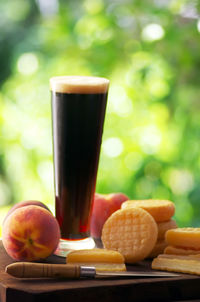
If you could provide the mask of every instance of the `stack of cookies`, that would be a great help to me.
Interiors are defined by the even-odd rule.
[[[160,255],[152,261],[152,269],[163,270],[194,274],[200,275],[200,228],[185,227],[187,228],[179,228],[172,230],[166,231],[166,241],[168,245],[165,249],[163,254]]]
[[[191,255],[200,254],[200,228],[184,227],[186,228],[179,228],[172,230],[167,231],[166,234],[165,238],[166,240],[167,246],[164,251],[165,254],[184,255]]]
[[[129,208],[138,207],[143,209],[147,211],[154,219],[157,225],[158,231],[157,241],[156,241],[155,245],[152,250],[148,255],[147,257],[149,258],[153,258],[160,254],[162,254],[167,245],[167,243],[165,240],[165,234],[168,230],[177,228],[176,222],[172,218],[175,212],[175,206],[173,202],[166,200],[154,200],[150,199],[148,200],[131,200],[125,201],[122,205],[122,209]]]

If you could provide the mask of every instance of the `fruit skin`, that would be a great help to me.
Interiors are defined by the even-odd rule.
[[[3,221],[3,225],[5,221],[10,214],[17,209],[24,206],[33,205],[39,206],[44,208],[50,212],[51,214],[51,212],[47,206],[43,203],[39,201],[33,200],[29,200],[25,201],[22,201],[16,204],[11,208],[10,209],[5,217]]]
[[[118,193],[102,194],[95,193],[94,201],[93,206],[91,220],[90,229],[90,233],[92,237],[97,238],[101,238],[102,229],[105,222],[112,213],[119,209],[120,209],[121,205],[124,201],[129,200],[128,196],[122,193]]]
[[[60,237],[60,229],[57,221],[53,215],[47,210],[40,206],[32,205],[21,207],[14,211],[8,216],[3,225],[2,232],[2,241],[5,249],[9,255],[14,259],[20,261],[33,261],[43,259],[47,257],[53,253],[57,247]]]

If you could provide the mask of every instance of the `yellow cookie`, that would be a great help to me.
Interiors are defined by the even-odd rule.
[[[158,257],[153,259],[152,264],[152,269],[161,270],[163,270],[177,272],[192,274],[200,275],[200,260],[197,258],[191,258],[190,256],[180,257],[182,256],[171,255],[167,255],[167,257],[164,256],[166,255],[159,255]]]
[[[200,228],[193,228],[187,227],[189,228],[180,228],[172,229],[167,231],[165,237],[168,244],[169,245],[180,248],[188,248],[193,249],[200,250]]]
[[[161,222],[170,220],[173,215],[174,215],[175,211],[175,206],[173,202],[166,200],[156,200],[150,199],[148,200],[130,200],[123,202],[121,207],[122,209],[127,208],[134,207],[138,207],[142,208],[148,212],[152,215],[156,222]]]
[[[102,231],[102,242],[105,248],[118,251],[124,256],[125,262],[129,263],[133,263],[142,260],[147,257],[153,248],[157,240],[157,236],[158,232],[157,225],[155,221],[151,215],[146,211],[140,208],[126,208],[118,210],[111,215],[107,220],[104,225]]]
[[[195,260],[200,261],[200,254],[192,255],[180,255],[164,254],[160,254],[159,257],[160,258],[176,259],[189,260]]]
[[[126,267],[124,263],[124,258],[122,254],[116,251],[104,249],[96,248],[93,249],[75,250],[71,252],[67,255],[67,264],[75,264],[85,266],[91,266],[95,267],[97,271],[125,271]]]
[[[172,246],[167,246],[164,250],[164,254],[180,255],[196,255],[200,254],[200,248],[199,250],[197,249],[198,250],[187,248],[180,248]]]
[[[166,248],[167,244],[165,240],[159,240],[161,241],[157,241],[153,249],[149,255],[148,254],[148,258],[154,258],[163,253],[165,248]]]
[[[168,230],[171,229],[177,228],[177,225],[175,221],[176,220],[172,220],[171,218],[171,220],[163,222],[161,222],[157,223],[158,227],[158,240],[164,239],[165,237],[166,230],[167,232]]]

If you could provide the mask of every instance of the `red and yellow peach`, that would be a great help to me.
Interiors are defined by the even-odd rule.
[[[43,259],[47,257],[53,253],[57,247],[60,237],[60,231],[58,223],[54,216],[46,209],[43,207],[35,205],[27,205],[16,209],[8,216],[4,222],[2,232],[2,240],[4,247],[7,252],[13,259],[21,261],[33,261]]]
[[[101,238],[101,234],[103,226],[105,222],[112,213],[121,208],[121,204],[125,201],[129,199],[125,194],[121,193],[101,194],[96,193],[95,195],[92,212],[90,230],[91,236],[95,238]]]
[[[34,205],[39,206],[44,208],[50,212],[49,208],[43,203],[39,201],[33,200],[24,200],[26,201],[22,201],[15,204],[15,205],[11,207],[4,219],[3,224],[7,218],[11,213],[17,209],[25,206]]]

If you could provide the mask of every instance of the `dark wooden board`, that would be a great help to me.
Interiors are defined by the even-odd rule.
[[[0,302],[12,302],[16,301],[21,302],[41,302],[52,301],[56,302],[85,301],[89,302],[93,301],[97,302],[99,301],[103,302],[112,301],[118,302],[121,301],[125,302],[134,301],[171,301],[190,300],[195,299],[200,302],[200,277],[196,276],[183,274],[179,277],[161,278],[135,278],[127,279],[123,278],[119,279],[104,279],[98,280],[88,279],[74,280],[42,279],[22,280],[12,277],[5,273],[5,266],[13,262],[13,261],[7,254],[4,249],[0,241]],[[144,261],[136,265],[129,266],[127,270],[142,270],[149,271],[151,262],[149,261]],[[64,263],[66,259],[52,255],[45,261],[49,263]]]

